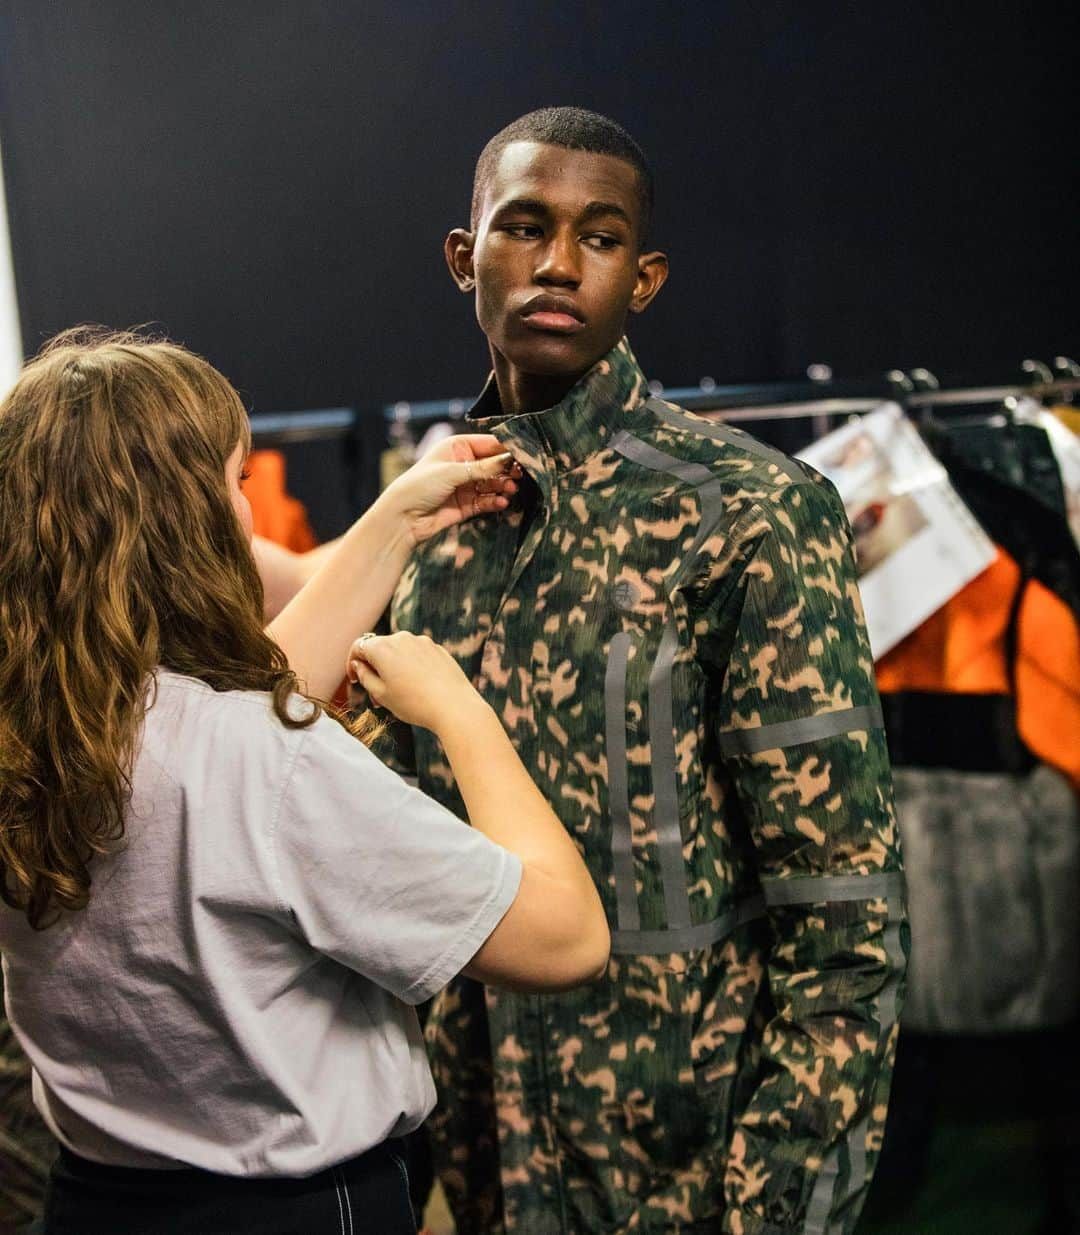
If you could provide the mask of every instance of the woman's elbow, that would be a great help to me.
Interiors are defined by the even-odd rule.
[[[600,980],[606,973],[610,957],[611,938],[606,918],[601,911],[583,924],[571,944],[565,945],[558,963],[552,967],[549,976],[553,982],[547,989],[570,989]]]
[[[590,940],[589,961],[585,974],[581,980],[582,984],[598,980],[603,977],[607,970],[610,958],[611,942],[610,931],[605,917],[601,916],[599,924],[595,927]]]

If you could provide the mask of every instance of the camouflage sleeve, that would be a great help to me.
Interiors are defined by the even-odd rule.
[[[879,1155],[893,1061],[907,945],[903,885],[885,736],[858,590],[849,525],[833,486],[813,473],[808,481],[788,487],[773,504],[760,504],[741,521],[738,582],[723,602],[739,614],[722,648],[728,662],[719,689],[717,720],[719,753],[746,821],[772,931],[768,976],[772,1018],[765,1032],[757,1084],[732,1138],[725,1183],[726,1211],[723,1230],[731,1235],[850,1235]]]

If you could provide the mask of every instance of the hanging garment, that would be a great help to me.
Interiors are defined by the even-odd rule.
[[[950,480],[989,536],[1018,562],[1025,577],[1035,578],[1058,596],[1075,614],[1080,615],[1080,552],[1069,528],[1067,503],[1057,458],[1045,430],[1037,425],[997,417],[988,422],[961,424],[935,422],[923,427],[924,436],[949,473]]]
[[[876,665],[894,767],[950,768],[956,770],[1023,773],[1041,761],[1059,770],[1080,793],[1080,626],[1072,610],[1038,579],[1025,579],[1017,562],[1000,547],[993,564]]]
[[[874,658],[881,657],[993,561],[993,545],[954,490],[945,471],[898,404],[886,403],[865,415],[856,417],[801,451],[799,457],[819,469],[832,481],[844,502],[852,526],[861,593]]]
[[[284,453],[274,450],[257,450],[252,452],[247,461],[248,478],[243,489],[252,507],[254,533],[296,552],[304,552],[315,547],[318,542],[310,526],[305,508],[298,500],[288,494],[286,488],[286,466]]]
[[[1080,405],[1066,404],[1061,404],[1052,408],[1051,412],[1058,420],[1075,434],[1080,435]]]
[[[1039,407],[1034,412],[1035,422],[1045,430],[1060,471],[1066,506],[1067,519],[1075,541],[1080,547],[1080,437],[1075,426],[1080,426],[1080,412],[1074,410],[1074,427],[1070,428],[1068,421],[1058,414]]]
[[[1005,1033],[1064,1025],[1080,1008],[1080,974],[1075,960],[1080,929],[1075,890],[1080,884],[1080,826],[1076,794],[1080,787],[1080,561],[1068,527],[1061,484],[1045,432],[1035,425],[933,425],[927,433],[961,495],[1002,546],[991,566],[878,663],[878,679],[896,777],[897,807],[908,872],[913,946],[904,1027],[927,1033]]]
[[[1039,765],[1026,774],[895,767],[896,803],[908,876],[912,944],[904,1030],[926,1033],[1002,1034],[1067,1025],[1079,1012],[1077,942],[1080,937],[1080,818],[1076,797],[1064,777],[1049,766]]]
[[[852,1232],[882,1135],[904,966],[903,893],[886,754],[846,520],[835,492],[817,473],[729,427],[699,420],[648,396],[645,380],[623,340],[554,409],[489,421],[502,410],[491,384],[474,411],[474,426],[493,431],[526,469],[528,502],[505,516],[472,520],[423,545],[405,573],[394,604],[395,626],[428,634],[448,647],[500,716],[523,759],[582,850],[610,916],[614,954],[604,978],[577,991],[535,996],[488,990],[484,1013],[475,984],[456,982],[437,1001],[427,1028],[441,1101],[433,1126],[460,1235],[503,1230],[542,1235],[684,1232]],[[449,768],[432,733],[414,731],[421,787],[462,811]],[[503,1198],[482,1186],[498,1155]]]

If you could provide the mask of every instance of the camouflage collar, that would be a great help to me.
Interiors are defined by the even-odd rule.
[[[621,427],[624,415],[640,405],[649,395],[646,382],[625,336],[553,407],[540,412],[503,416],[493,375],[489,379],[481,395],[468,414],[469,422],[478,430],[497,431],[500,438],[517,441],[532,455],[538,445],[558,470],[569,470],[581,464],[585,458],[601,449],[609,437]]]

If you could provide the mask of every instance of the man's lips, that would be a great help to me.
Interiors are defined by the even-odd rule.
[[[574,333],[583,329],[585,324],[582,315],[573,302],[567,298],[544,294],[534,298],[525,304],[519,312],[526,325],[536,330],[567,334]]]

